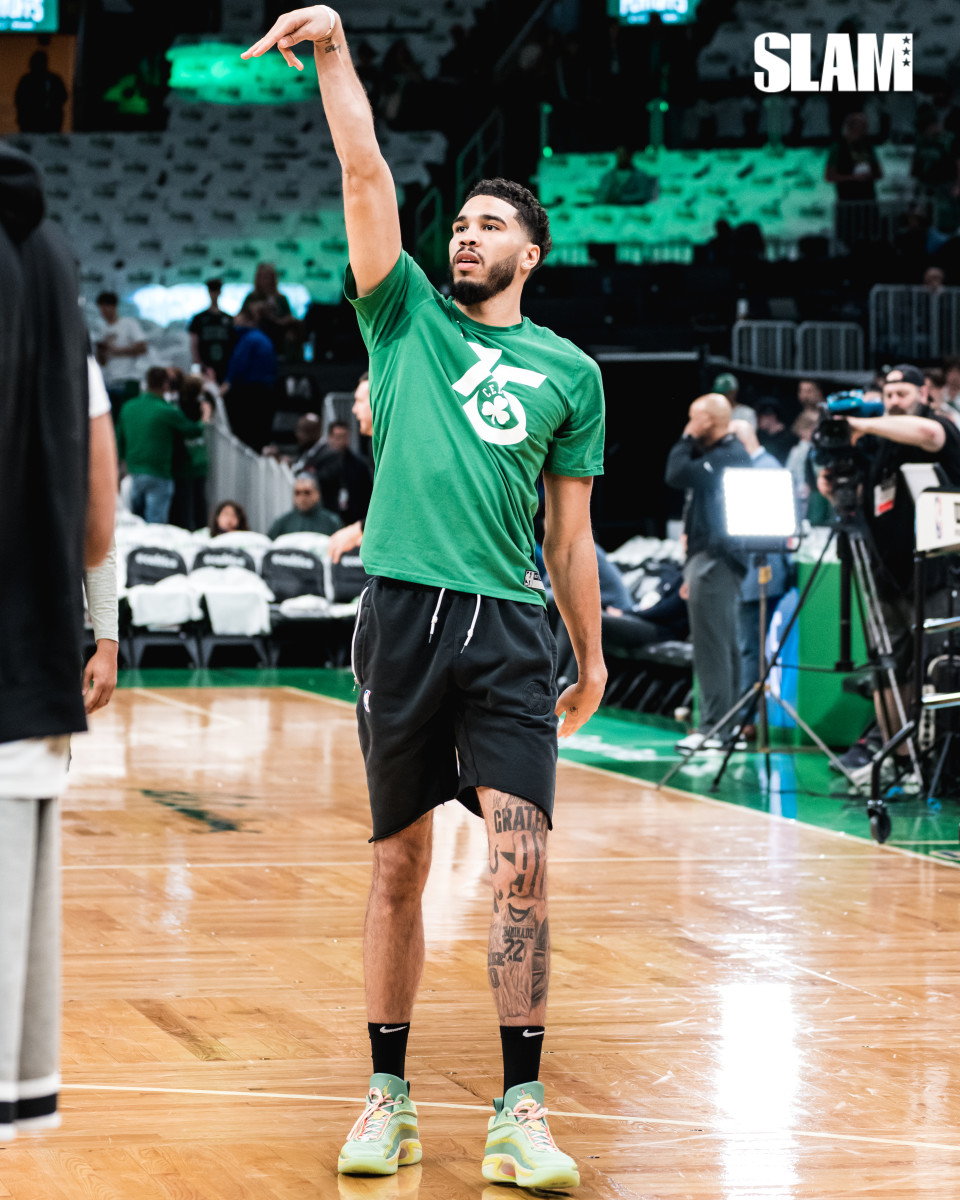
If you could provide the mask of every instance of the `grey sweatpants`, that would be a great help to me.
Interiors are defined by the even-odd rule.
[[[60,901],[59,802],[55,799],[0,799],[0,1141],[11,1138],[17,1128],[35,1128],[57,1124],[56,1109],[59,1086],[60,997]]]
[[[714,726],[734,705],[740,693],[739,621],[740,577],[726,561],[704,551],[690,556],[684,567],[684,578],[689,588],[687,605],[693,651],[693,665],[699,688],[699,729],[705,732]]]

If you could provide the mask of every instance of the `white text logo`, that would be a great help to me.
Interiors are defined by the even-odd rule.
[[[766,32],[755,38],[755,62],[760,69],[753,75],[757,89],[766,92],[863,92],[886,91],[909,92],[913,90],[913,35],[909,33],[884,34],[880,41],[877,34],[857,33],[855,48],[852,34],[828,34],[819,80],[813,77],[812,35]],[[779,57],[773,50],[787,50],[788,58]]]

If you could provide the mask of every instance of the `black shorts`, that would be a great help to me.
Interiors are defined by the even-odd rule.
[[[365,760],[375,840],[395,834],[438,805],[456,798],[476,815],[481,815],[476,789],[485,786],[529,800],[543,810],[552,825],[557,760],[556,645],[544,607],[538,604],[497,599],[383,578],[373,578],[361,597],[353,639],[352,664],[360,690],[357,707],[360,741]]]

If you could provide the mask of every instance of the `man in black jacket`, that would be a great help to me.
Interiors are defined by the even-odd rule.
[[[665,476],[666,485],[687,491],[684,515],[687,555],[684,570],[695,673],[699,687],[699,729],[677,743],[678,750],[719,749],[722,742],[706,741],[706,733],[734,706],[739,694],[738,616],[743,565],[727,546],[721,487],[722,472],[729,467],[751,467],[748,452],[730,430],[731,409],[728,399],[717,393],[709,393],[692,402],[684,433],[668,454]]]
[[[56,797],[65,780],[70,735],[86,728],[81,680],[82,572],[103,560],[111,544],[116,464],[109,404],[98,367],[89,357],[87,337],[77,302],[79,287],[73,254],[56,229],[45,221],[39,170],[30,159],[0,142],[0,471],[0,612],[5,651],[0,658],[0,953],[0,1143],[22,1128],[56,1124],[59,1045],[59,815]]]

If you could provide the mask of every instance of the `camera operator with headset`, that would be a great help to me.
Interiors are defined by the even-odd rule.
[[[884,415],[874,417],[848,416],[850,442],[862,456],[864,466],[857,501],[870,534],[871,558],[882,610],[893,648],[898,684],[904,685],[910,667],[914,594],[913,557],[915,546],[915,509],[913,495],[901,468],[907,463],[937,464],[951,485],[960,485],[960,431],[952,421],[933,412],[927,404],[927,390],[923,372],[913,365],[901,364],[886,373],[883,386]],[[888,689],[874,696],[878,719],[885,741],[900,728]],[[839,482],[830,468],[818,470],[818,489],[840,512],[846,505],[835,485]],[[928,615],[939,615],[946,593],[940,580],[940,595],[935,594],[936,583],[931,579],[927,607]],[[859,765],[868,770],[871,755]]]

